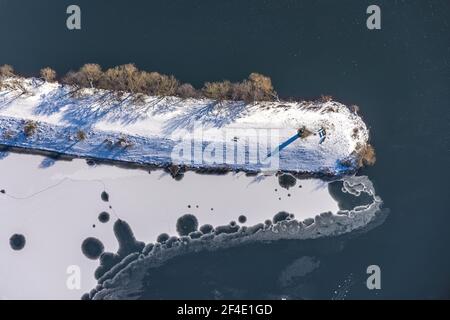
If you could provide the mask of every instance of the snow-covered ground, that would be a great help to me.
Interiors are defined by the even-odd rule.
[[[253,170],[269,169],[325,174],[336,174],[356,169],[356,149],[367,144],[369,135],[367,127],[360,117],[346,106],[334,101],[320,103],[304,102],[293,103],[283,102],[263,102],[252,104],[228,101],[218,103],[207,99],[182,99],[175,97],[144,97],[143,101],[137,102],[131,94],[124,93],[121,97],[110,91],[85,89],[73,95],[74,88],[54,83],[46,83],[37,79],[19,79],[20,84],[27,90],[0,88],[0,144],[51,151],[70,155],[148,164],[163,165],[182,162],[192,167],[206,168],[227,166],[234,169]],[[304,139],[299,139],[280,152],[279,159],[275,156],[267,158],[268,153],[297,132],[302,126],[313,133]],[[24,124],[30,120],[37,122],[37,131],[28,138],[24,133]],[[320,138],[317,133],[322,127],[327,133],[324,143],[319,144]],[[80,129],[87,135],[83,141],[76,137]]]

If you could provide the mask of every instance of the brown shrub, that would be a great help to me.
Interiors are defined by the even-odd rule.
[[[170,75],[163,75],[156,72],[143,72],[141,76],[143,80],[143,92],[150,95],[163,96],[171,96],[176,95],[179,86],[179,82],[174,76]]]
[[[368,144],[366,144],[359,152],[359,165],[360,167],[365,166],[371,166],[375,164],[376,160],[376,155],[375,150],[372,145]]]
[[[89,88],[93,88],[98,87],[99,83],[103,76],[103,72],[100,66],[97,64],[88,63],[88,64],[83,65],[80,69],[77,74],[77,78],[81,87]]]
[[[168,75],[162,75],[161,80],[158,88],[156,94],[160,96],[171,96],[176,95],[177,90],[179,86],[179,83],[177,79],[172,75],[166,76]]]
[[[37,129],[37,123],[35,121],[27,120],[24,126],[24,132],[27,137],[30,137],[35,134],[35,133]]]
[[[68,85],[79,86],[77,77],[77,73],[73,71],[70,71],[62,78],[61,82]]]
[[[219,82],[206,82],[202,90],[203,93],[205,97],[212,99],[221,101],[222,100],[231,99],[232,95],[232,83],[226,80],[225,81]]]
[[[197,91],[191,84],[187,83],[181,85],[177,88],[176,95],[182,98],[195,98],[199,96],[199,95]]]
[[[333,97],[330,95],[321,95],[320,99],[319,100],[319,101],[324,102],[329,102],[333,100]]]
[[[351,105],[350,108],[351,111],[357,114],[357,112],[358,114],[360,110],[359,106],[355,105]]]
[[[277,98],[277,95],[273,88],[271,79],[269,77],[262,75],[258,73],[253,73],[249,75],[248,79],[238,83],[234,83],[233,85],[231,98],[234,100],[240,100],[249,103],[256,101],[272,101]]]
[[[124,91],[134,93],[144,93],[145,91],[146,76],[144,72],[139,71],[134,64],[125,64],[108,69],[104,74],[101,82],[100,87],[103,89],[118,91]]]
[[[276,92],[274,90],[272,83],[271,78],[258,73],[251,73],[249,77],[249,82],[250,80],[253,86],[253,92],[254,100],[260,101],[263,100],[272,100],[277,97],[276,96]]]
[[[78,141],[84,141],[86,138],[87,137],[85,132],[82,130],[78,130],[76,134],[76,137]]]
[[[0,67],[0,77],[13,77],[15,76],[14,69],[11,65],[6,64],[1,66]]]
[[[56,73],[53,69],[49,67],[46,67],[40,70],[40,76],[47,82],[54,82],[56,78]]]
[[[255,99],[254,93],[254,89],[253,84],[249,81],[245,80],[242,82],[233,84],[232,91],[232,99],[235,100],[241,100],[247,102],[245,103],[250,103],[254,101]]]

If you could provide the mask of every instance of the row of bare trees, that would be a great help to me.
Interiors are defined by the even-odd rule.
[[[184,98],[192,98],[205,97],[217,100],[242,100],[248,102],[254,101],[273,100],[276,98],[276,93],[269,77],[256,73],[252,73],[249,78],[241,82],[233,83],[229,81],[213,82],[207,82],[201,90],[195,89],[191,84],[187,83],[181,84],[174,76],[161,74],[157,72],[140,71],[134,64],[127,64],[108,69],[104,72],[98,64],[86,64],[75,72],[69,72],[63,79],[63,83],[78,86],[84,88],[95,88],[119,91],[124,91],[159,96],[178,96]]]
[[[269,101],[278,99],[270,78],[266,76],[256,73],[251,73],[248,79],[235,83],[231,83],[230,81],[212,82],[206,82],[201,92],[208,98],[219,100],[236,100],[248,102],[257,101]]]
[[[77,71],[70,71],[61,79],[62,83],[80,88],[93,88],[127,92],[134,94],[143,94],[157,96],[177,96],[183,98],[199,98],[204,97],[216,100],[232,100],[249,102],[258,101],[268,101],[278,99],[270,78],[258,73],[253,73],[246,79],[240,82],[234,83],[226,80],[218,82],[206,82],[202,89],[197,89],[188,83],[180,83],[174,76],[161,74],[157,72],[149,72],[140,70],[133,64],[127,64],[118,66],[104,70],[97,64],[88,63],[84,65]],[[47,67],[40,70],[40,74],[41,78],[48,82],[54,82],[57,78],[57,73],[52,69]],[[0,78],[9,77],[14,76],[14,69],[8,65],[0,66]]]

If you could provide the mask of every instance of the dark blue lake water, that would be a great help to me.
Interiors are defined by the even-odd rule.
[[[343,103],[359,105],[371,132],[371,140],[377,151],[377,164],[361,172],[371,178],[390,213],[382,225],[368,232],[344,238],[306,242],[290,241],[245,246],[220,252],[178,258],[151,275],[145,297],[182,298],[190,297],[211,298],[277,298],[283,296],[295,298],[450,298],[450,219],[448,182],[450,99],[450,1],[320,0],[236,1],[177,0],[151,1],[75,1],[82,8],[82,31],[67,31],[65,8],[74,1],[49,1],[0,0],[0,64],[11,63],[21,74],[36,75],[41,67],[49,65],[62,74],[87,62],[99,63],[106,67],[134,61],[139,68],[172,74],[199,87],[204,82],[224,79],[239,80],[256,71],[271,76],[279,95],[313,98],[327,93]],[[280,275],[286,267],[305,255],[320,263],[320,268],[306,280],[280,282]],[[371,31],[366,28],[366,8],[371,4],[379,4],[382,14],[382,30]],[[366,287],[366,267],[373,264],[381,266],[382,290],[369,291]]]

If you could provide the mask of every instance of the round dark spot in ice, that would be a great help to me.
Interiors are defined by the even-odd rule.
[[[190,214],[186,214],[181,217],[177,220],[176,227],[177,231],[180,236],[184,236],[188,235],[192,232],[197,231],[198,225],[198,221],[196,217],[194,215]]]
[[[82,246],[81,246],[83,254],[88,258],[94,260],[98,259],[103,252],[104,250],[104,246],[102,242],[96,238],[90,237],[83,241]]]
[[[163,233],[161,234],[157,237],[157,241],[158,243],[162,243],[166,242],[169,238],[169,235],[167,233]]]
[[[213,226],[209,224],[205,224],[200,227],[200,231],[204,234],[208,234],[212,232],[214,229],[214,227]]]
[[[109,194],[105,191],[104,190],[101,194],[101,199],[106,202],[110,201],[109,200]]]
[[[18,251],[18,250],[22,250],[24,248],[26,241],[24,235],[20,234],[13,234],[15,235],[11,236],[9,241],[12,249]]]
[[[278,189],[275,189],[275,192],[278,192]]]
[[[247,220],[246,216],[244,215],[240,215],[238,218],[239,223],[245,223]]]
[[[297,179],[293,176],[289,174],[283,174],[278,177],[278,181],[281,187],[288,189],[295,186]]]
[[[94,224],[91,226],[94,228],[97,226]]]
[[[3,188],[1,191],[0,189],[0,193],[5,194],[6,192]]]
[[[281,200],[281,197],[279,197],[279,200]]]
[[[214,208],[209,209],[212,211],[214,211]]]
[[[176,181],[180,181],[184,178],[184,174],[180,173],[178,174],[172,178]]]
[[[273,223],[275,224],[281,221],[287,220],[289,217],[289,213],[285,212],[286,211],[282,211],[278,213],[273,217]]]
[[[191,205],[186,206],[189,208],[191,208]]]
[[[108,212],[101,212],[98,217],[98,220],[102,223],[106,223],[110,220],[110,216]]]
[[[199,205],[196,205],[196,208],[199,208]]]
[[[291,194],[286,195],[289,197],[291,197]]]
[[[236,226],[236,221],[232,221],[228,224],[231,224],[229,225],[233,227]]]

